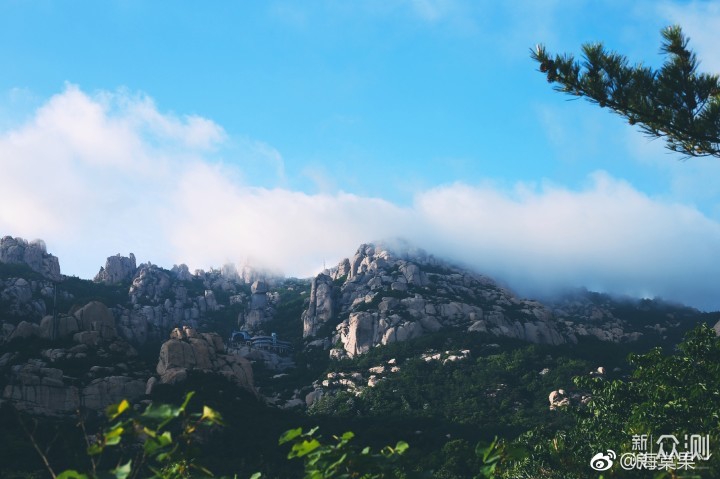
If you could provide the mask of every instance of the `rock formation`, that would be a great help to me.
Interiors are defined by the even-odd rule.
[[[241,327],[250,331],[257,331],[262,329],[262,324],[271,319],[274,314],[274,309],[271,305],[277,302],[277,297],[273,295],[268,295],[268,283],[264,280],[255,280],[251,286],[251,293],[247,312],[241,312],[241,316],[238,316],[238,325]]]
[[[190,272],[188,266],[184,264],[174,265],[171,269],[171,271],[179,281],[191,281],[193,277]]]
[[[311,286],[311,290],[308,308],[304,312],[302,316],[304,337],[315,336],[320,326],[330,320],[335,313],[336,308],[335,301],[335,291],[333,283],[333,279],[329,276],[321,273],[312,280]]]
[[[81,407],[101,412],[105,407],[122,399],[135,400],[144,394],[147,374],[136,361],[137,352],[124,340],[118,336],[112,312],[102,302],[92,301],[70,315],[45,316],[39,324],[22,320],[9,335],[8,341],[38,337],[52,341],[62,341],[53,347],[39,350],[37,357],[25,360],[18,353],[7,353],[0,358],[0,368],[5,371],[7,381],[2,389],[2,398],[12,402],[18,409],[41,415],[58,416],[73,414]],[[62,370],[70,363],[74,372],[71,378]],[[92,365],[95,361],[108,366]],[[70,339],[74,345],[68,346]]]
[[[250,362],[243,357],[231,354],[225,354],[225,346],[220,336],[214,333],[199,333],[188,327],[173,329],[169,340],[162,344],[156,370],[162,384],[172,384],[184,381],[189,370],[196,370],[221,374],[239,386],[254,392],[252,369]]]
[[[318,335],[322,325],[331,321],[336,330],[327,339],[342,347],[330,350],[331,357],[338,358],[361,354],[378,345],[407,340],[443,329],[451,328],[519,339],[535,343],[556,345],[568,342],[577,342],[579,337],[588,336],[611,342],[633,341],[652,334],[660,340],[675,332],[679,335],[683,321],[697,321],[699,312],[693,309],[656,300],[623,299],[581,290],[542,302],[519,298],[487,277],[437,259],[421,250],[407,248],[396,251],[381,245],[365,244],[360,246],[352,258],[342,260],[337,266],[318,275],[312,281],[309,303],[302,315],[304,336],[310,338]],[[655,324],[637,321],[638,317],[655,317]]]
[[[407,340],[448,327],[459,327],[471,332],[479,331],[501,336],[507,336],[537,343],[560,344],[570,339],[561,334],[551,312],[542,303],[519,299],[488,278],[448,264],[437,259],[421,250],[408,250],[398,253],[381,246],[367,244],[360,247],[352,259],[345,259],[328,274],[320,274],[313,280],[309,304],[303,315],[303,329],[305,337],[317,335],[318,328],[336,315],[340,321],[336,329],[333,343],[340,342],[343,346],[341,351],[330,351],[335,358],[345,354],[351,357],[365,352],[377,345]]]
[[[231,291],[237,288],[234,284],[218,280],[212,273],[202,273],[202,276],[190,276],[190,279],[184,279],[189,274],[185,265],[175,266],[171,272],[150,263],[143,263],[137,268],[128,292],[131,307],[118,305],[113,308],[120,334],[133,343],[143,344],[151,337],[157,340],[165,337],[172,328],[185,325],[196,327],[207,312],[221,309],[225,305],[219,305],[213,291],[205,284],[223,285]]]
[[[136,259],[133,253],[129,253],[129,257],[124,257],[119,254],[107,258],[105,266],[100,268],[100,270],[93,280],[96,282],[101,282],[107,284],[116,284],[124,282],[128,282],[132,280],[137,269],[136,264]]]
[[[52,283],[48,281],[29,280],[22,278],[14,278],[0,279],[0,301],[5,304],[6,310],[6,314],[17,317],[40,318],[46,313],[46,304],[43,298],[51,298],[54,293],[54,287]]]
[[[62,278],[58,258],[48,253],[44,241],[40,240],[36,240],[29,242],[21,238],[14,238],[10,236],[6,236],[0,239],[0,263],[19,264],[25,264],[48,280],[55,281],[60,281]]]

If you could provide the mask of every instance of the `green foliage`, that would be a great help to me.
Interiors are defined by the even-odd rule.
[[[71,309],[81,307],[91,301],[96,300],[102,302],[109,307],[113,307],[117,305],[128,305],[129,301],[128,293],[129,283],[124,283],[111,285],[85,280],[75,277],[66,277],[63,281],[57,284],[57,311],[60,313],[69,313]],[[52,299],[48,299],[48,311],[52,311]],[[72,297],[68,299],[64,298],[63,292],[71,293]]]
[[[469,478],[474,476],[480,468],[480,459],[469,441],[462,439],[452,439],[445,443],[440,450],[440,455],[441,466],[432,472],[434,477],[444,479],[452,479]]]
[[[352,478],[365,479],[397,478],[401,476],[401,470],[398,464],[398,458],[404,454],[409,447],[405,441],[399,441],[394,447],[386,446],[377,453],[373,453],[368,446],[360,450],[351,445],[351,440],[355,437],[354,433],[348,431],[340,436],[333,436],[334,443],[323,444],[320,437],[316,435],[318,428],[313,428],[305,432],[300,428],[285,431],[279,440],[279,444],[291,443],[291,448],[288,454],[288,459],[299,458],[304,459],[304,479],[348,479]]]
[[[572,426],[553,434],[540,430],[529,431],[516,441],[532,451],[528,457],[520,461],[508,461],[509,467],[504,467],[502,477],[516,477],[523,472],[528,477],[556,477],[559,473],[568,478],[587,476],[589,459],[597,453],[611,448],[619,454],[631,451],[632,436],[646,434],[656,438],[664,434],[672,434],[679,438],[693,434],[710,435],[710,445],[716,445],[720,439],[720,413],[717,406],[720,402],[720,340],[712,328],[702,324],[689,333],[673,354],[664,355],[658,348],[642,355],[630,355],[630,363],[635,367],[630,378],[611,380],[582,376],[575,379],[577,387],[590,393],[592,399],[587,405],[570,408],[569,412],[576,419]],[[720,473],[720,461],[714,454],[708,462],[703,462],[703,477],[718,477]],[[623,477],[647,477],[647,471],[624,471]]]
[[[33,270],[25,263],[12,263],[0,262],[0,278],[23,278],[29,281],[31,280],[40,281],[46,280],[41,274]]]
[[[377,348],[358,358],[338,364],[344,373],[360,372],[367,376],[367,369],[396,357],[400,370],[394,373],[386,372],[385,378],[372,388],[367,388],[359,395],[342,392],[327,395],[315,403],[309,413],[316,416],[328,415],[345,418],[389,419],[406,420],[409,433],[414,433],[420,420],[435,421],[445,425],[446,431],[439,431],[443,436],[457,427],[474,431],[467,440],[491,439],[495,435],[513,435],[541,424],[553,424],[557,417],[547,412],[547,393],[555,388],[571,386],[571,377],[598,367],[586,361],[573,359],[566,356],[548,356],[549,348],[534,345],[507,343],[504,351],[488,347],[482,343],[482,334],[466,334],[456,342],[471,350],[471,357],[454,361],[433,360],[428,362],[416,358],[428,350],[442,351],[447,347],[442,334],[434,335],[392,345],[384,352]],[[545,374],[539,374],[545,368],[550,370]]]
[[[479,470],[479,474],[476,478],[492,479],[497,477],[496,474],[499,466],[504,462],[526,458],[528,454],[524,448],[516,445],[507,444],[505,440],[500,439],[496,436],[491,443],[487,444],[479,443],[476,447],[475,452],[482,464]]]
[[[263,329],[268,332],[276,332],[281,340],[292,341],[296,351],[302,350],[302,322],[299,320],[305,308],[305,302],[310,292],[310,283],[306,281],[294,280],[287,280],[278,291],[280,299],[275,307],[275,311],[271,320],[263,323]]]
[[[48,464],[48,469],[55,479],[133,479],[137,478],[174,479],[214,477],[210,471],[198,463],[192,445],[193,441],[203,440],[202,428],[224,425],[220,413],[205,405],[200,412],[190,413],[188,408],[194,393],[189,392],[182,404],[152,403],[141,413],[135,411],[126,400],[108,407],[106,411],[106,418],[111,423],[88,444],[87,453],[91,463],[91,470],[84,473],[70,468],[55,476]],[[325,444],[316,427],[305,432],[300,428],[289,430],[282,434],[278,443],[291,445],[287,459],[302,458],[304,475],[308,479],[348,479],[352,478],[375,479],[404,477],[399,459],[410,448],[406,442],[400,441],[393,447],[387,445],[375,454],[370,447],[360,448],[351,443],[355,433],[346,432],[340,436],[333,436],[331,442]],[[109,469],[101,467],[101,460],[108,457],[116,464]],[[251,479],[259,479],[266,476],[258,472],[251,475]],[[34,477],[29,474],[23,477]]]
[[[530,56],[540,64],[539,70],[547,76],[548,82],[556,84],[555,90],[575,96],[584,97],[601,107],[608,107],[614,112],[628,119],[631,125],[637,124],[648,136],[664,138],[669,149],[690,157],[712,156],[720,157],[720,76],[697,72],[698,62],[695,53],[688,49],[688,40],[683,34],[679,26],[671,26],[662,31],[663,42],[660,51],[668,57],[659,71],[642,65],[629,66],[626,56],[613,52],[607,52],[600,43],[585,44],[582,48],[584,56],[583,62],[576,61],[572,55],[549,55],[543,45],[538,45]]]
[[[85,479],[106,478],[125,479],[139,477],[145,477],[161,479],[177,479],[193,477],[211,477],[212,473],[197,463],[193,456],[192,442],[200,433],[200,428],[223,424],[220,414],[204,405],[202,412],[189,413],[187,407],[194,393],[187,394],[183,403],[179,406],[152,403],[141,413],[135,412],[125,400],[107,407],[106,415],[111,424],[96,436],[95,440],[88,443],[87,453],[91,461],[91,472],[81,473],[74,470],[67,470],[59,475],[57,479]],[[104,456],[111,456],[116,465],[110,471],[101,471],[99,466]]]

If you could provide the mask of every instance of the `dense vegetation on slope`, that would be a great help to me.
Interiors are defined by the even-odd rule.
[[[403,342],[378,347],[352,359],[332,362],[323,347],[306,347],[300,319],[309,291],[308,281],[288,280],[272,290],[280,295],[273,318],[262,325],[266,333],[274,332],[295,345],[293,356],[296,367],[281,374],[255,363],[255,382],[263,396],[278,396],[283,400],[312,391],[311,382],[360,376],[357,387],[328,384],[325,395],[310,407],[285,410],[273,407],[215,375],[192,371],[183,385],[157,385],[150,398],[155,402],[180,404],[189,390],[197,391],[190,405],[196,409],[205,404],[222,413],[226,426],[204,436],[192,452],[214,473],[248,477],[259,470],[267,478],[300,477],[302,468],[301,462],[284,460],[289,447],[276,444],[284,430],[318,426],[326,441],[351,429],[358,444],[373,446],[373,450],[404,440],[411,445],[396,464],[410,477],[463,478],[477,476],[483,464],[475,445],[499,436],[526,448],[523,461],[514,461],[508,454],[496,472],[504,477],[542,477],[543,471],[574,471],[579,478],[588,472],[586,452],[606,441],[619,441],[619,436],[599,436],[589,442],[587,415],[548,410],[548,395],[552,390],[591,391],[599,398],[613,398],[601,385],[624,384],[622,391],[635,393],[631,386],[638,380],[629,378],[633,368],[625,361],[629,353],[645,353],[660,340],[669,355],[680,338],[672,336],[700,321],[716,323],[718,314],[701,314],[659,302],[615,302],[601,294],[594,299],[599,303],[610,304],[615,314],[632,320],[640,331],[670,316],[682,324],[669,335],[649,334],[640,342],[611,343],[581,337],[579,343],[560,346],[538,345],[450,328]],[[83,434],[77,429],[77,420],[37,420],[15,413],[7,402],[0,407],[0,450],[12,452],[11,459],[0,464],[1,477],[45,477],[44,468],[19,420],[23,422],[57,470],[69,467],[88,471]],[[69,277],[58,290],[73,294],[57,304],[59,312],[67,312],[94,298],[109,304],[127,304],[127,285],[109,286]],[[208,313],[204,322],[207,328],[227,334],[236,327],[239,304]],[[0,356],[9,352],[33,357],[39,350],[60,345],[36,338],[14,340],[0,345]],[[153,370],[157,360],[157,346],[148,345],[145,354],[137,358],[139,367]],[[586,378],[600,365],[609,371],[603,382],[573,384],[572,377]],[[3,265],[5,277],[33,277],[22,267]],[[102,421],[85,413],[81,418],[88,432],[100,430]],[[699,368],[697,372],[710,378],[705,384],[713,393],[715,370]],[[383,368],[374,387],[367,387],[372,368]],[[81,371],[83,365],[62,364],[64,372]],[[566,449],[552,451],[558,437],[565,438]],[[677,372],[681,380],[694,381],[695,376]],[[104,358],[87,357],[102,367]],[[583,452],[570,459],[570,448]],[[201,288],[189,282],[188,290]],[[9,372],[0,366],[0,375]],[[46,297],[48,311],[53,306]]]

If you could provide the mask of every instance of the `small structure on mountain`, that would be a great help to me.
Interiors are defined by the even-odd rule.
[[[273,332],[270,336],[260,335],[254,336],[249,332],[245,330],[233,330],[230,336],[227,349],[230,352],[244,347],[249,348],[268,350],[280,354],[287,354],[293,350],[291,342],[278,339],[277,334]]]

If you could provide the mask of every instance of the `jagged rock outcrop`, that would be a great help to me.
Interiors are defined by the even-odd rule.
[[[264,309],[267,305],[267,295],[268,289],[267,285],[265,281],[258,280],[253,282],[251,286],[251,300],[250,309]]]
[[[570,404],[570,399],[564,389],[560,389],[551,392],[548,397],[549,403],[549,409],[554,410],[571,405]]]
[[[45,300],[53,297],[54,291],[54,287],[52,283],[48,281],[29,280],[24,278],[12,278],[0,279],[0,300],[3,304],[6,314],[17,317],[25,317],[35,319],[41,318],[46,312],[46,304]]]
[[[12,331],[9,336],[9,340],[20,339],[25,339],[33,337],[38,337],[40,334],[40,328],[37,324],[27,321],[22,320]]]
[[[336,267],[313,278],[309,303],[302,316],[304,337],[316,336],[321,325],[332,319],[339,322],[331,339],[333,344],[341,343],[342,347],[330,350],[331,357],[338,358],[360,354],[377,345],[406,340],[446,328],[458,328],[544,344],[561,344],[565,342],[577,342],[579,337],[586,336],[614,342],[635,341],[648,335],[656,335],[660,340],[680,334],[683,321],[699,321],[699,311],[659,300],[640,300],[628,298],[613,298],[607,295],[581,290],[542,302],[519,298],[490,279],[437,259],[421,250],[405,248],[396,251],[383,246],[368,244],[360,246],[352,258],[342,260]]]
[[[169,384],[180,382],[186,379],[188,370],[198,370],[220,374],[242,387],[254,392],[252,369],[250,362],[243,357],[231,354],[225,354],[225,347],[220,335],[213,333],[199,333],[187,326],[182,329],[177,328],[171,332],[171,338],[161,346],[156,372],[160,377],[160,383]]]
[[[255,280],[251,286],[251,293],[247,312],[242,312],[238,317],[238,325],[241,327],[250,331],[257,331],[262,329],[262,324],[272,319],[275,311],[272,305],[278,302],[278,296],[268,294],[269,289],[268,284],[265,280]],[[242,300],[242,295],[237,300],[233,301],[231,297],[231,302],[238,302]]]
[[[92,301],[75,312],[74,316],[77,320],[78,324],[78,330],[86,332],[95,332],[101,341],[109,341],[114,340],[117,336],[114,317],[111,311],[102,303],[98,301]]]
[[[62,370],[54,368],[45,367],[44,363],[38,361],[12,366],[11,372],[12,378],[10,383],[6,385],[3,391],[3,399],[12,401],[17,409],[40,415],[56,415],[71,414],[78,410],[80,403],[80,392],[78,388],[65,383]]]
[[[21,264],[25,264],[48,280],[55,281],[60,281],[62,278],[58,258],[55,256],[47,253],[46,244],[41,240],[36,240],[29,242],[22,238],[14,238],[10,236],[6,236],[0,239],[0,263]]]
[[[55,317],[51,315],[43,317],[39,327],[39,336],[40,336],[46,339],[57,340],[62,340],[72,338],[74,334],[80,331],[80,325],[76,317],[73,315],[60,314]]]
[[[191,281],[193,277],[189,270],[188,266],[184,263],[179,265],[174,265],[171,269],[171,271],[179,281]]]
[[[56,416],[75,414],[80,407],[102,412],[105,407],[122,399],[134,400],[144,395],[146,379],[149,375],[137,360],[138,354],[131,345],[118,336],[112,312],[102,302],[92,301],[70,315],[45,316],[39,324],[22,320],[13,330],[9,339],[39,337],[55,342],[50,348],[37,350],[31,359],[23,359],[23,355],[9,353],[2,356],[0,363],[2,374],[7,380],[2,389],[2,398],[12,402],[18,409],[41,415]],[[68,364],[72,364],[72,377],[67,376],[63,369]],[[72,340],[76,344],[68,346],[68,340]],[[106,366],[98,366],[95,360]]]
[[[150,338],[160,339],[166,337],[171,328],[187,325],[198,328],[200,319],[209,311],[216,311],[226,306],[219,304],[212,289],[202,289],[207,287],[204,283],[208,283],[224,285],[229,283],[216,281],[213,273],[203,273],[199,276],[190,276],[186,265],[175,266],[171,272],[150,263],[143,263],[138,267],[129,290],[130,308],[117,305],[113,310],[120,333],[123,337],[136,344],[143,344]],[[235,285],[229,290],[234,291]],[[197,280],[202,281],[200,285]]]
[[[107,258],[105,266],[100,268],[100,270],[93,280],[96,282],[101,282],[107,284],[116,284],[124,282],[128,282],[132,280],[137,270],[135,254],[130,253],[128,257],[124,257],[119,254]]]
[[[51,340],[73,339],[79,343],[88,343],[97,344],[101,342],[109,342],[117,339],[117,332],[112,312],[101,302],[93,301],[80,308],[72,315],[60,314],[55,317],[51,315],[43,317],[39,324],[31,321],[23,320],[14,326],[4,323],[3,330],[8,329],[5,333],[10,341],[17,338],[39,337]]]
[[[304,311],[302,316],[303,326],[303,337],[315,336],[319,328],[333,317],[336,309],[333,279],[329,276],[321,273],[312,280],[308,309]],[[343,268],[341,277],[347,275],[346,268]],[[346,259],[341,265],[349,264]],[[340,268],[338,268],[338,274],[340,274]]]
[[[344,260],[328,274],[320,274],[313,280],[308,308],[303,313],[303,330],[306,337],[316,335],[320,326],[336,315],[342,322],[337,326],[333,342],[342,342],[342,350],[331,350],[332,357],[353,356],[366,352],[374,346],[407,340],[448,327],[484,332],[500,336],[506,336],[536,343],[561,344],[570,339],[561,333],[551,311],[539,302],[519,299],[488,278],[448,264],[418,249],[395,252],[383,246],[367,244],[360,246],[353,258]]]
[[[132,304],[153,303],[161,303],[168,295],[172,282],[170,273],[157,266],[150,263],[143,263],[138,267],[129,290],[129,294]]]

